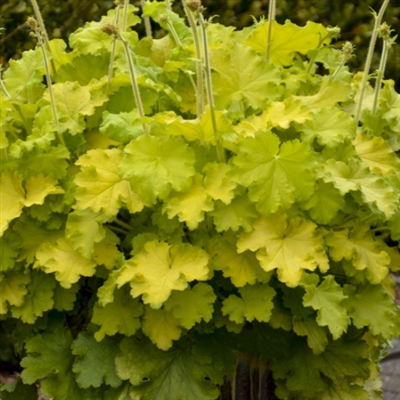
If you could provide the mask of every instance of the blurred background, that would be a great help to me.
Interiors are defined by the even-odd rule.
[[[277,21],[281,23],[288,19],[302,27],[309,20],[320,23],[326,26],[339,26],[342,31],[340,38],[336,41],[335,46],[341,47],[344,41],[351,41],[356,47],[356,56],[351,60],[350,64],[353,71],[362,69],[366,54],[374,22],[370,8],[378,12],[383,0],[336,1],[328,0],[277,0]],[[50,38],[62,38],[67,41],[68,35],[87,21],[98,20],[106,11],[114,6],[113,1],[109,0],[38,0]],[[2,0],[0,11],[0,28],[2,32],[0,39],[0,62],[5,69],[10,58],[19,58],[22,51],[33,48],[35,44],[25,24],[27,17],[33,15],[32,7],[29,1],[11,0]],[[215,21],[225,25],[234,25],[239,29],[252,24],[253,17],[257,18],[267,15],[268,7],[268,0],[203,0],[203,4],[206,8],[206,16],[218,15]],[[385,76],[396,81],[397,92],[400,88],[400,54],[399,45],[395,45],[391,50]],[[383,20],[387,23],[400,35],[400,1],[392,0],[389,4]],[[379,54],[382,44],[379,40],[374,60],[373,69],[377,68],[379,61]],[[176,0],[174,6],[175,11],[182,13],[180,0]],[[158,38],[165,33],[157,29],[154,34]],[[140,6],[140,0],[131,0],[131,3]],[[144,35],[144,26],[138,28]]]

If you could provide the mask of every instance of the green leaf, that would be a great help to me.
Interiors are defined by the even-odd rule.
[[[314,113],[314,118],[306,121],[298,128],[302,133],[302,139],[303,139],[311,143],[315,138],[320,145],[334,148],[342,144],[345,139],[353,139],[356,131],[356,124],[353,118],[347,113],[341,110],[337,107],[324,107],[315,112]]]
[[[12,382],[7,384],[0,384],[0,395],[2,400],[37,400],[38,398],[37,388],[36,385],[24,385],[21,379],[17,379]]]
[[[244,45],[233,42],[229,48],[224,48],[220,47],[211,51],[211,65],[214,72],[212,77],[216,106],[219,109],[228,109],[233,105],[244,104],[245,107],[249,106],[255,109],[263,109],[268,99],[274,99],[278,97],[277,85],[279,84],[280,77],[276,69],[264,62],[262,58],[258,56],[254,50]]]
[[[194,152],[182,139],[174,137],[152,137],[142,136],[137,139],[130,142],[125,148],[125,156],[120,165],[119,170],[123,177],[130,180],[133,190],[139,194],[144,200],[153,203],[155,202],[157,198],[164,199],[168,196],[171,190],[182,191],[188,188],[195,173],[193,166],[195,162]]]
[[[100,212],[106,218],[116,215],[121,207],[126,206],[131,213],[135,213],[143,210],[144,204],[137,194],[133,192],[129,182],[120,178],[118,174],[118,169],[123,157],[121,150],[115,148],[106,150],[98,149],[91,150],[79,158],[76,164],[82,167],[81,172],[76,175],[75,182],[78,186],[76,197],[77,201],[77,208],[82,209],[90,208],[95,213]],[[99,221],[105,222],[101,218]]]
[[[109,338],[105,338],[100,342],[94,339],[91,333],[87,332],[81,332],[72,344],[72,352],[76,357],[73,366],[73,372],[77,375],[76,380],[79,386],[85,389],[91,387],[100,387],[103,382],[107,385],[115,388],[121,385],[122,381],[116,374],[115,359],[120,352],[118,342],[115,337]]]
[[[347,164],[341,161],[335,161],[331,159],[325,163],[319,174],[322,179],[326,182],[331,182],[343,195],[352,191],[360,191],[363,200],[370,205],[371,209],[375,207],[384,214],[388,220],[394,214],[398,200],[393,190],[383,179],[373,175],[365,165],[354,159],[349,160]]]
[[[142,332],[160,349],[165,351],[171,348],[173,344],[173,340],[178,340],[182,333],[181,325],[178,319],[174,317],[172,313],[164,309],[153,310],[150,306],[146,305],[142,323]]]
[[[328,330],[324,327],[319,326],[317,322],[313,317],[311,317],[304,319],[293,319],[293,330],[298,336],[307,336],[307,343],[309,347],[313,352],[313,354],[318,355],[322,353],[326,348],[329,342],[328,337]]]
[[[28,291],[26,287],[30,281],[30,277],[22,273],[18,272],[11,271],[4,275],[0,274],[0,315],[7,313],[8,308],[7,303],[11,306],[20,306],[23,304],[24,298]]]
[[[204,250],[186,243],[171,245],[165,242],[151,241],[145,244],[144,249],[137,254],[131,259],[127,261],[117,281],[119,287],[130,281],[131,289],[131,293],[133,297],[137,297],[143,294],[142,299],[145,304],[149,304],[155,309],[160,308],[164,302],[168,299],[171,294],[172,290],[184,290],[188,286],[188,282],[195,280],[206,280],[209,272],[208,265],[208,255]]]
[[[82,256],[88,259],[91,259],[93,252],[95,243],[101,242],[106,237],[106,231],[102,224],[106,222],[106,218],[101,213],[94,213],[87,209],[82,210],[78,209],[68,215],[66,226],[66,237],[70,242],[75,250],[79,251]]]
[[[244,186],[249,188],[249,196],[261,213],[268,215],[273,213],[282,208],[287,209],[296,201],[305,201],[313,194],[315,182],[315,173],[313,169],[315,165],[314,157],[308,145],[297,140],[286,142],[279,146],[280,142],[277,136],[271,133],[260,132],[255,134],[255,138],[247,138],[243,141],[238,154],[233,161],[237,168],[236,172],[240,178],[240,183]]]
[[[141,324],[139,318],[143,313],[143,306],[139,303],[138,299],[133,299],[123,288],[115,292],[112,302],[107,304],[102,307],[99,303],[95,303],[93,307],[93,314],[91,322],[100,326],[100,330],[94,334],[95,339],[99,341],[104,340],[105,335],[114,336],[117,332],[131,337],[140,328]]]
[[[288,287],[295,287],[298,285],[304,270],[314,270],[318,267],[322,272],[326,272],[329,267],[328,260],[324,250],[324,243],[320,233],[316,230],[317,226],[310,221],[299,217],[294,218],[287,222],[287,215],[284,213],[277,213],[268,218],[262,217],[254,222],[252,232],[240,234],[237,244],[238,253],[241,253],[246,250],[257,251],[257,258],[260,262],[261,266],[265,271],[278,270],[278,277],[280,281],[285,283]]]
[[[79,388],[72,370],[74,358],[71,352],[72,337],[69,330],[65,329],[58,329],[53,332],[49,332],[37,335],[27,340],[25,344],[27,355],[22,359],[21,364],[24,369],[21,375],[23,382],[30,384],[37,382],[40,379],[45,378],[41,383],[41,390],[44,395],[48,397],[53,397],[58,400],[98,400],[97,396],[91,395],[91,393]]]
[[[95,263],[84,258],[78,253],[66,239],[62,238],[57,240],[56,244],[45,243],[41,245],[36,255],[36,261],[33,268],[40,268],[48,274],[54,272],[56,279],[60,282],[61,286],[67,289],[79,280],[81,276],[92,276],[95,272],[96,263]]]
[[[208,163],[204,166],[203,170],[205,174],[204,181],[204,185],[206,189],[208,195],[214,200],[220,200],[225,204],[229,204],[235,198],[234,190],[238,184],[232,179],[232,168],[230,165],[218,163]]]
[[[366,277],[373,284],[381,283],[388,273],[388,267],[391,261],[389,256],[379,245],[374,239],[371,234],[368,225],[364,225],[357,228],[351,231],[347,229],[332,231],[325,238],[326,243],[329,247],[329,253],[334,261],[350,260],[354,268],[358,271],[365,271]]]
[[[345,285],[344,290],[348,298],[344,302],[345,307],[349,310],[349,314],[355,326],[360,329],[368,325],[373,335],[380,335],[385,339],[389,339],[399,334],[400,328],[400,314],[398,309],[390,296],[389,296],[381,285],[375,285],[367,284],[362,286],[356,287],[349,285]]]
[[[213,203],[211,199],[208,195],[207,191],[203,184],[201,175],[197,174],[191,187],[188,191],[171,196],[164,204],[163,208],[163,212],[166,212],[169,218],[171,219],[178,215],[179,222],[185,222],[190,230],[193,230],[197,228],[200,222],[204,221],[204,213],[213,210]]]
[[[287,20],[283,26],[275,21],[272,22],[270,50],[270,59],[275,63],[279,65],[287,66],[291,65],[296,52],[303,54],[307,54],[311,50],[316,49],[319,44],[321,39],[325,36],[327,32],[325,27],[320,24],[308,21],[304,27],[300,27]],[[253,48],[260,54],[264,56],[266,53],[266,43],[268,27],[269,22],[265,22],[256,27],[244,43]]]
[[[53,277],[40,272],[31,274],[31,280],[27,286],[28,292],[24,298],[23,305],[11,307],[11,313],[14,318],[20,318],[25,323],[33,324],[38,317],[42,316],[44,312],[52,309],[54,303],[53,298],[53,294],[56,283]]]
[[[121,355],[117,356],[116,362],[118,375],[123,379],[128,379],[133,386],[130,393],[132,399],[151,400],[169,400],[174,399],[197,400],[212,400],[218,397],[219,391],[212,383],[214,379],[210,372],[214,372],[211,365],[199,362],[188,347],[181,343],[167,351],[162,351],[157,348],[146,339],[124,338],[121,343]]]
[[[267,283],[271,274],[264,271],[261,266],[254,253],[250,251],[244,251],[239,254],[236,247],[236,241],[234,237],[226,235],[217,239],[214,249],[216,254],[213,260],[213,268],[216,270],[221,270],[224,276],[231,279],[232,283],[237,287],[242,287],[247,284],[252,285],[258,282]]]
[[[0,239],[0,273],[11,269],[14,267],[16,259],[19,255],[21,245],[19,236],[10,230],[7,230],[4,235]]]
[[[254,285],[249,285],[239,288],[240,297],[235,295],[231,295],[223,301],[222,313],[229,316],[230,320],[238,324],[240,324],[246,321],[251,322],[254,320],[261,322],[268,322],[270,318],[273,307],[273,303],[272,300],[276,294],[276,291],[270,286],[263,284],[256,284]]]
[[[332,335],[334,340],[336,340],[342,336],[346,331],[350,321],[347,311],[343,303],[346,298],[340,285],[336,283],[333,276],[330,275],[325,277],[322,283],[318,285],[305,285],[306,293],[303,298],[303,302],[304,306],[311,307],[315,310],[318,310],[317,317],[317,321],[320,326],[327,326]]]
[[[173,291],[164,305],[164,309],[171,312],[173,316],[179,320],[181,326],[187,329],[191,329],[196,323],[200,323],[203,319],[206,323],[211,320],[214,309],[213,304],[216,299],[216,297],[211,286],[204,283],[198,283],[190,289],[190,287],[183,291]]]

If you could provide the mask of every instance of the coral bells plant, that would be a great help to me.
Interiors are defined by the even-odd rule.
[[[142,11],[126,2],[119,4],[98,22],[90,22],[69,36],[69,49],[61,39],[48,40],[39,11],[28,23],[39,44],[36,49],[25,52],[19,61],[12,60],[1,81],[0,343],[11,343],[21,365],[17,381],[0,387],[0,398],[34,400],[38,392],[55,400],[109,400],[318,399],[381,399],[380,361],[391,338],[400,333],[400,314],[394,300],[394,284],[390,273],[400,271],[400,159],[400,99],[392,80],[385,79],[384,68],[395,40],[389,26],[381,23],[387,0],[376,16],[376,28],[372,37],[367,71],[353,75],[345,64],[355,51],[349,42],[340,50],[331,45],[340,30],[311,22],[302,27],[274,20],[276,2],[271,2],[269,16],[240,31],[204,19],[201,1],[183,1],[182,17],[172,11],[170,1],[146,1]],[[372,52],[384,42],[379,70],[370,74]],[[151,24],[155,22],[167,32],[163,38],[152,38]],[[145,18],[147,36],[140,39],[134,29]]]

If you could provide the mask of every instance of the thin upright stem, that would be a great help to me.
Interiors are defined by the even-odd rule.
[[[197,117],[199,117],[203,114],[204,110],[204,86],[203,79],[202,56],[199,36],[197,28],[197,24],[192,11],[188,8],[186,4],[186,0],[183,0],[182,2],[184,10],[188,19],[192,32],[194,43],[196,56],[197,70],[197,78],[196,97],[196,101]]]
[[[31,3],[33,7],[34,12],[40,28],[42,36],[46,49],[50,54],[51,56],[51,61],[50,59],[52,74],[55,75],[56,73],[56,68],[53,55],[50,47],[48,34],[47,33],[40,10],[38,4],[36,0],[31,0]]]
[[[115,58],[116,48],[117,38],[114,36],[112,44],[109,67],[108,74],[108,81],[106,91],[107,95],[109,93],[113,72],[113,67]],[[115,21],[115,25],[118,26],[119,22],[121,6],[118,3],[117,7]]]
[[[139,88],[137,81],[135,69],[130,48],[128,43],[124,37],[118,32],[117,34],[123,45],[128,65],[128,67],[132,88],[136,104],[140,117],[143,118],[145,117],[145,114]],[[143,131],[147,137],[149,133],[148,127],[146,123],[142,122]]]
[[[3,80],[2,80],[0,76],[0,85],[1,89],[6,97],[10,98],[11,96],[6,87],[4,84]]]
[[[384,0],[382,5],[378,14],[374,13],[375,18],[375,22],[374,27],[369,46],[366,62],[365,68],[363,74],[362,80],[360,86],[358,102],[356,107],[355,118],[356,122],[358,123],[360,119],[363,100],[366,87],[374,50],[376,42],[377,37],[379,32],[379,26],[381,25],[381,21],[384,13],[390,1],[391,0]]]
[[[220,162],[225,162],[225,153],[223,147],[222,142],[218,134],[218,128],[215,113],[215,109],[213,93],[210,60],[209,55],[208,40],[205,23],[203,16],[200,12],[199,17],[200,25],[202,29],[202,33],[204,58],[205,69],[206,85],[206,91],[207,95],[208,103],[210,110],[212,124],[217,150],[218,157]]]
[[[266,49],[266,59],[269,60],[270,58],[271,39],[272,35],[272,29],[273,21],[275,21],[276,7],[276,0],[270,0],[269,2],[268,23],[267,40]]]
[[[152,32],[151,25],[149,17],[144,17],[144,21],[146,33],[146,36],[151,38],[152,36]],[[145,1],[143,0],[141,0],[141,6],[143,11],[144,11]]]

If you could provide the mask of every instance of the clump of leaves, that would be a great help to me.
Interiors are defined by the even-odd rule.
[[[388,340],[400,332],[399,318],[390,271],[400,270],[400,254],[394,242],[400,239],[400,187],[398,151],[400,147],[400,98],[391,80],[379,79],[380,91],[348,71],[349,45],[341,52],[330,45],[338,30],[310,22],[305,27],[262,20],[241,31],[204,20],[199,0],[184,3],[188,22],[171,11],[169,2],[147,2],[143,13],[170,33],[161,39],[140,38],[132,28],[140,22],[137,8],[121,3],[98,22],[90,22],[69,36],[70,52],[62,40],[49,41],[50,52],[43,46],[27,52],[3,74],[1,98],[1,216],[0,313],[3,332],[12,332],[23,369],[19,383],[1,388],[12,399],[25,389],[32,396],[34,385],[41,380],[41,393],[55,399],[217,399],[225,377],[230,375],[243,354],[268,364],[277,386],[276,396],[283,399],[364,398],[379,397],[381,384],[377,364]],[[49,58],[57,69],[49,79]]]

